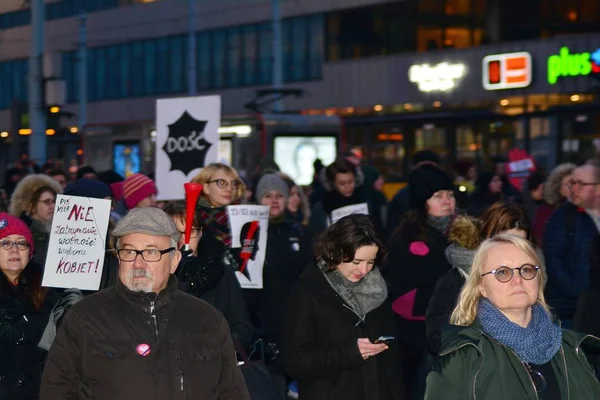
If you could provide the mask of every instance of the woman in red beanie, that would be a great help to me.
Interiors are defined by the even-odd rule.
[[[20,400],[25,399],[37,399],[39,395],[40,381],[47,352],[38,347],[41,338],[57,298],[54,292],[41,286],[42,278],[41,267],[31,259],[34,249],[34,242],[31,232],[23,220],[5,213],[0,213],[0,286],[0,399]]]
[[[150,207],[156,207],[156,196],[158,192],[155,183],[145,175],[137,173],[130,176],[123,182],[123,198],[127,209]]]

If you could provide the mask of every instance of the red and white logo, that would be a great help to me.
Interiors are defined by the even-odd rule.
[[[505,54],[489,55],[483,58],[482,68],[483,86],[486,90],[494,90],[523,88],[528,87],[532,81],[532,61],[531,54],[527,52],[519,52],[517,53],[509,53]]]

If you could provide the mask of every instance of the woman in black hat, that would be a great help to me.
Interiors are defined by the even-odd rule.
[[[395,233],[391,237],[389,247],[390,252],[384,273],[388,285],[401,343],[406,345],[402,358],[403,368],[408,391],[414,396],[419,391],[418,378],[419,367],[426,349],[425,316],[429,301],[437,282],[451,267],[445,256],[445,250],[448,245],[447,231],[455,215],[456,202],[453,183],[449,176],[435,165],[423,165],[411,173],[409,184],[411,209],[404,217]]]

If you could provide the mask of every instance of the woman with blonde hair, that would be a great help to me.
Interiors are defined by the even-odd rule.
[[[600,399],[600,385],[582,349],[600,347],[600,342],[597,338],[560,328],[550,312],[543,293],[546,276],[542,263],[529,241],[516,235],[503,234],[486,240],[480,246],[475,256],[467,281],[460,294],[458,303],[451,317],[452,326],[443,334],[441,353],[427,379],[426,400],[480,399]]]
[[[226,207],[239,202],[245,192],[245,186],[239,175],[235,169],[227,165],[220,163],[212,163],[202,169],[200,173],[193,178],[191,182],[203,184],[203,190],[198,201],[197,210],[198,218],[204,225],[208,233],[215,235],[217,239],[224,243],[229,247],[231,244],[231,234],[229,228],[229,224]]]

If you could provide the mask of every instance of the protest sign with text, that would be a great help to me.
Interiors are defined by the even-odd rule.
[[[74,196],[58,195],[56,199],[56,203],[42,285],[46,287],[67,288],[77,288],[83,290],[99,290],[105,254],[106,238],[108,227],[111,204],[110,200]]]
[[[263,289],[263,267],[265,259],[267,241],[269,210],[269,206],[247,205],[227,206],[232,238],[232,243],[231,247],[235,249],[240,249],[239,264],[236,275],[242,288],[249,289]]]
[[[361,204],[356,204],[336,209],[331,212],[331,224],[335,223],[340,219],[346,216],[353,214],[362,214],[369,215],[369,212],[367,203],[359,203]]]

